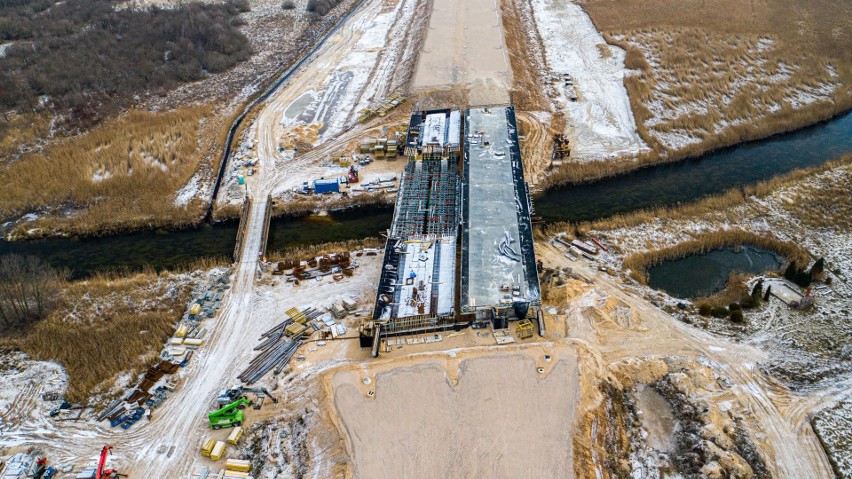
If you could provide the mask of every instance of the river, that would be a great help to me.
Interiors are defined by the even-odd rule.
[[[852,111],[828,121],[789,133],[716,151],[694,159],[649,168],[583,185],[564,186],[551,189],[534,199],[534,214],[549,222],[592,220],[651,207],[691,202],[703,197],[761,181],[800,168],[819,165],[852,151]],[[173,267],[202,257],[231,256],[234,246],[237,226],[235,221],[180,231],[147,231],[103,237],[79,239],[58,238],[16,242],[0,241],[0,254],[17,253],[39,256],[54,266],[72,269],[75,277],[81,277],[97,270],[126,268],[137,269],[147,266],[159,269]],[[272,220],[268,250],[279,250],[292,246],[377,236],[391,225],[392,206],[355,208],[322,216],[284,217]]]

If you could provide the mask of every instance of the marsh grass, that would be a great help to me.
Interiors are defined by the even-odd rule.
[[[108,122],[86,134],[53,144],[42,152],[29,153],[9,165],[0,166],[0,218],[8,218],[28,212],[59,213],[44,217],[26,227],[85,235],[114,232],[134,228],[149,228],[163,226],[184,226],[199,220],[203,210],[203,201],[196,201],[184,208],[173,205],[174,195],[194,174],[203,158],[216,148],[203,140],[210,126],[204,122],[211,116],[212,106],[197,106],[161,113],[134,111]]]
[[[272,262],[289,261],[299,261],[322,255],[347,251],[351,251],[366,248],[383,248],[384,244],[380,238],[365,238],[363,239],[324,243],[290,248],[284,251],[273,251],[267,254],[267,259]]]
[[[653,164],[680,160],[745,141],[758,139],[828,119],[852,107],[852,49],[848,48],[852,38],[846,24],[852,13],[852,4],[841,0],[814,2],[803,0],[784,0],[777,2],[744,2],[724,0],[670,2],[662,0],[638,1],[593,0],[582,4],[608,42],[626,50],[625,66],[633,71],[624,80],[639,133],[653,151],[635,158],[584,163],[570,161],[554,172],[548,184],[577,183],[622,173]],[[817,89],[828,84],[837,85],[833,92],[807,104],[802,103],[799,93],[810,95]]]
[[[150,270],[123,277],[120,273],[100,273],[87,280],[67,283],[62,291],[59,304],[48,318],[0,341],[0,345],[20,349],[34,359],[56,361],[67,370],[69,383],[65,396],[66,400],[86,402],[93,393],[106,391],[117,375],[127,371],[136,374],[155,361],[165,342],[173,332],[176,324],[184,312],[192,290],[192,280],[166,272],[158,274]]]

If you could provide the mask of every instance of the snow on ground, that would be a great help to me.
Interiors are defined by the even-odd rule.
[[[45,401],[41,395],[48,393],[56,393],[61,396],[67,385],[67,375],[61,366],[52,362],[31,360],[24,353],[12,353],[0,357],[0,434],[5,439],[0,441],[0,447],[8,447],[23,444],[23,438],[7,434],[25,422],[30,425],[43,423],[50,409],[60,406],[58,401]]]
[[[847,401],[830,410],[825,411],[814,418],[813,423],[817,432],[826,446],[830,455],[836,464],[840,477],[852,478],[852,402]]]
[[[174,203],[177,206],[186,206],[193,200],[197,198],[209,198],[210,196],[213,185],[209,182],[204,181],[204,176],[202,172],[198,170],[192,177],[185,186],[180,189],[175,196]]]
[[[626,90],[623,83],[625,72],[624,64],[625,52],[620,48],[608,45],[581,7],[574,3],[551,0],[532,0],[534,16],[540,36],[543,40],[548,74],[556,82],[557,102],[568,117],[568,127],[572,143],[572,157],[580,160],[634,154],[647,148],[638,134]],[[575,88],[565,85],[566,74],[570,76]],[[572,91],[576,91],[577,101],[571,101]],[[602,50],[609,52],[602,56]]]
[[[610,252],[602,255],[600,262],[616,270],[622,270],[624,258],[634,253],[670,247],[705,233],[726,229],[739,229],[800,244],[815,258],[824,257],[833,283],[815,289],[815,309],[803,311],[792,309],[775,300],[756,309],[745,312],[746,323],[734,327],[728,319],[702,318],[695,312],[676,311],[676,304],[686,301],[643,286],[640,291],[657,303],[667,306],[677,317],[723,336],[730,336],[760,347],[768,352],[768,359],[759,366],[786,383],[801,390],[817,390],[830,388],[840,380],[852,377],[852,323],[846,321],[852,308],[852,285],[848,281],[847,272],[852,270],[852,232],[841,228],[805,227],[795,208],[796,202],[816,202],[801,191],[818,191],[849,173],[849,166],[844,166],[808,177],[795,184],[784,186],[764,197],[753,197],[738,206],[685,219],[655,219],[635,226],[591,232],[593,236],[603,239],[611,245]]]

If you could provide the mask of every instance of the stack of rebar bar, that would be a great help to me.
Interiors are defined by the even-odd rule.
[[[240,375],[239,379],[249,385],[254,383],[274,368],[276,374],[281,373],[302,343],[300,336],[291,338],[287,336],[285,329],[295,320],[288,318],[262,334],[260,339],[261,343],[253,349],[261,352]],[[302,311],[305,319],[310,320],[322,315],[320,311],[309,308]]]

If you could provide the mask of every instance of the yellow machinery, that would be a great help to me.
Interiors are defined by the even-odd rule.
[[[526,339],[532,337],[534,333],[534,327],[532,322],[528,319],[523,319],[518,321],[516,331],[519,339]]]

